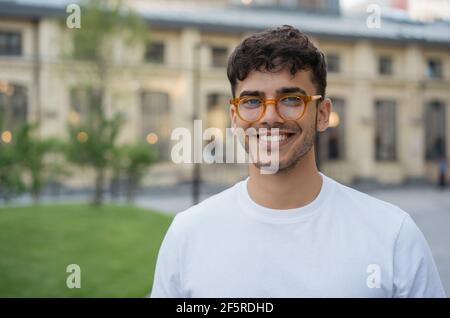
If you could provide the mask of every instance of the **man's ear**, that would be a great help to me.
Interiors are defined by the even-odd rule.
[[[230,107],[229,110],[231,122],[231,126],[233,129],[233,131],[236,127],[236,115],[237,117],[235,105],[231,104],[230,103]]]
[[[329,126],[329,123],[330,115],[332,111],[332,103],[330,99],[326,97],[323,101],[319,102],[319,103],[317,107],[317,131],[322,132],[326,130]]]

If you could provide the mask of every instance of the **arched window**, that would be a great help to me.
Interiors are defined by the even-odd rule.
[[[168,160],[170,157],[170,140],[172,124],[171,123],[171,116],[169,96],[167,92],[149,91],[145,91],[141,93],[141,137],[149,143],[154,144],[158,152],[158,156],[159,160]]]
[[[375,159],[378,161],[393,161],[397,159],[396,148],[396,138],[397,140],[396,131],[396,100],[377,100],[375,103],[375,138],[374,142],[375,150]]]
[[[2,118],[2,126],[3,130],[8,130],[12,131],[16,129],[21,125],[27,122],[28,106],[27,87],[20,85],[12,84],[5,81],[0,81],[0,118]]]
[[[426,105],[425,110],[425,136],[426,160],[435,160],[442,156],[446,156],[446,119],[445,103],[438,101],[432,101]]]
[[[223,160],[226,160],[226,149],[224,149],[224,145],[221,143],[225,141],[227,134],[226,128],[229,128],[231,124],[230,122],[229,109],[229,97],[227,94],[217,93],[210,93],[207,97],[207,108],[206,127],[202,127],[205,129],[210,128],[217,128],[221,130],[223,140],[215,140],[215,147],[220,147],[222,148]],[[215,155],[215,148],[214,149],[211,155]],[[207,144],[211,141],[206,141]]]
[[[337,160],[341,160],[345,159],[345,101],[341,98],[335,98],[331,97],[333,105],[333,109],[330,118],[330,125],[325,131],[320,133],[319,140],[320,145],[319,146],[320,156],[322,160],[328,161]]]

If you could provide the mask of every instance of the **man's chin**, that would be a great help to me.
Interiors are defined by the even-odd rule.
[[[270,161],[266,163],[259,162],[253,163],[254,166],[259,170],[260,170],[261,174],[275,174],[287,171],[292,168],[295,164],[297,162],[285,161]]]

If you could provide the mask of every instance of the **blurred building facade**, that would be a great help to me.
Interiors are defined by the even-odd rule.
[[[333,1],[267,1],[248,3],[232,1],[218,1],[214,7],[194,0],[179,7],[175,0],[170,7],[161,2],[130,1],[150,24],[151,41],[133,49],[118,41],[113,54],[116,63],[107,94],[109,110],[121,112],[128,118],[120,138],[122,142],[150,139],[161,153],[161,162],[152,168],[146,183],[177,183],[191,179],[191,164],[174,165],[170,160],[171,132],[176,127],[193,128],[193,114],[196,104],[205,128],[212,126],[224,129],[230,125],[228,100],[231,94],[226,74],[227,57],[240,41],[253,32],[288,23],[307,33],[326,54],[328,63],[328,81],[327,94],[333,101],[332,127],[320,135],[318,146],[320,170],[345,184],[360,180],[372,180],[382,183],[399,183],[414,180],[437,180],[437,158],[448,155],[450,147],[450,24],[443,22],[428,24],[404,20],[382,19],[380,28],[372,28],[367,23],[367,16],[343,16]],[[68,120],[81,116],[92,94],[80,88],[89,76],[72,70],[70,64],[61,60],[61,52],[71,31],[59,21],[67,16],[63,3],[13,2],[0,2],[0,84],[5,88],[0,95],[0,107],[7,109],[7,130],[22,122],[40,120],[42,136],[64,136]],[[246,176],[245,165],[204,164],[202,177],[205,181],[229,184]],[[90,183],[88,173],[72,184],[80,186]]]
[[[365,0],[358,1],[350,0],[344,0],[344,11],[355,12],[366,12],[367,8],[370,4],[375,4],[379,6],[383,14],[394,14],[401,17],[403,15],[409,18],[420,21],[429,22],[439,20],[443,20],[450,21],[450,0],[379,0],[375,1]]]

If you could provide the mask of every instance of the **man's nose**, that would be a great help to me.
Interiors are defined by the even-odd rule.
[[[281,123],[285,121],[278,115],[276,108],[276,103],[274,100],[268,99],[266,102],[266,108],[265,113],[261,119],[260,122],[268,125],[272,125],[275,123]]]

